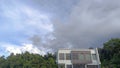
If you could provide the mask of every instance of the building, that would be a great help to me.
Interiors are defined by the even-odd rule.
[[[97,48],[95,49],[59,49],[57,53],[57,60],[56,60],[58,64],[58,68],[100,68],[100,63],[101,65],[98,52]]]

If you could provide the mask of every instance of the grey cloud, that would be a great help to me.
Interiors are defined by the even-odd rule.
[[[65,17],[64,18],[69,15],[69,14],[72,9],[80,0],[27,0],[23,2],[26,3],[32,7],[36,8],[40,10],[40,12],[47,13],[51,15],[51,14],[55,17],[59,17],[57,18],[61,17],[59,18],[63,17],[61,18]]]
[[[72,11],[69,20],[68,18],[68,22],[64,24],[58,23],[55,22],[55,34],[54,34],[56,38],[56,41],[65,42],[59,45],[61,46],[63,44],[68,43],[68,42],[72,44],[73,46],[71,47],[78,48],[76,47],[84,48],[93,46],[95,47],[102,46],[102,43],[106,40],[111,39],[109,38],[113,38],[117,35],[115,34],[120,34],[119,27],[120,29],[119,17],[120,19],[120,4],[119,6],[120,1],[118,0],[116,0],[114,3],[113,0],[104,0],[100,1],[96,0],[81,0],[79,4],[74,7]],[[67,45],[66,48],[68,47]],[[55,46],[57,46],[56,44]]]
[[[120,30],[120,1],[118,0],[85,0],[80,0],[80,2],[74,6],[70,12],[71,12],[69,16],[65,22],[61,21],[60,20],[62,19],[57,19],[59,20],[53,22],[54,26],[54,32],[52,33],[55,38],[54,40],[48,40],[46,46],[48,47],[46,48],[50,48],[54,50],[55,50],[59,48],[88,48],[92,46],[93,47],[102,47],[103,42],[104,42],[111,38],[120,37],[119,35],[120,33],[119,28]]]

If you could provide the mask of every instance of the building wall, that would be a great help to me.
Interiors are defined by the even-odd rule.
[[[73,62],[71,60],[66,60],[66,54],[70,53],[71,54],[72,51],[84,52],[87,51],[87,52],[90,52],[90,55],[91,55],[91,60],[92,62],[91,63],[85,63],[85,64],[83,64],[81,63],[82,65],[85,65],[86,68],[88,67],[88,68],[90,68],[94,66],[96,68],[96,67],[99,68],[98,66],[100,65],[100,59],[99,58],[98,50],[97,49],[72,49],[71,51],[70,49],[60,49],[60,50],[59,49],[57,54],[57,62],[58,64],[65,64],[65,68],[66,68],[67,65],[72,65],[73,68]],[[59,60],[60,57],[59,56],[60,53],[63,53],[64,54],[64,60]],[[80,64],[80,63],[79,64]],[[88,65],[88,66],[87,66]]]

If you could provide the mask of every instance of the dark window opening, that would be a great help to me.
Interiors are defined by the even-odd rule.
[[[73,68],[85,68],[85,65],[83,64],[73,64]]]
[[[70,53],[66,53],[66,60],[71,60],[71,57]]]
[[[72,65],[67,65],[67,68],[72,68]]]
[[[64,53],[59,53],[59,60],[64,60],[65,58],[64,57]]]
[[[87,65],[87,68],[98,68],[98,65]]]
[[[59,67],[57,68],[65,68],[65,64],[59,64]]]

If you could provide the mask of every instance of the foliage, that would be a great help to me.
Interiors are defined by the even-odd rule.
[[[46,54],[48,55],[42,56],[38,54],[31,54],[28,52],[27,52],[20,54],[15,54],[17,55],[12,54],[6,58],[4,56],[0,57],[0,68],[57,68],[57,65],[55,61],[55,56],[52,54],[48,54],[50,53]]]
[[[114,38],[116,39],[112,39],[105,43],[104,44],[103,48],[99,48],[100,60],[101,58],[102,66],[104,68],[120,68],[120,39],[118,38]]]

